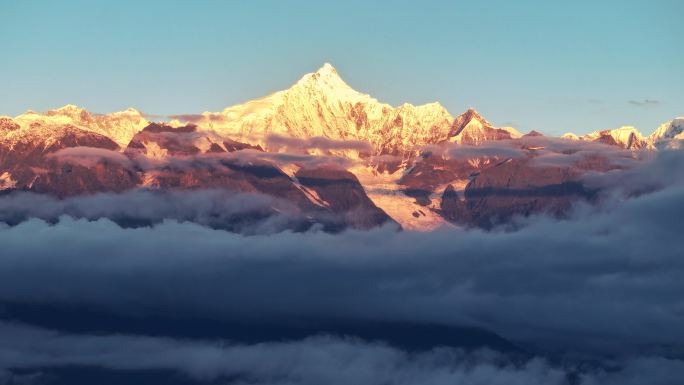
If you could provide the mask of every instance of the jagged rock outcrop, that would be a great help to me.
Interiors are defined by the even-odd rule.
[[[336,216],[340,216],[344,219],[341,223],[350,223],[356,228],[367,229],[383,224],[395,222],[385,212],[380,209],[369,199],[357,177],[349,171],[332,166],[322,166],[313,168],[302,168],[295,173],[295,177],[299,183],[315,194],[317,200],[325,207],[332,211]]]
[[[460,225],[479,227],[487,229],[507,223],[516,216],[524,217],[534,214],[548,214],[554,216],[563,216],[574,203],[581,201],[590,201],[595,198],[597,191],[587,187],[582,178],[586,171],[607,171],[618,167],[600,155],[588,157],[581,161],[566,165],[546,165],[541,162],[535,162],[534,150],[527,156],[514,159],[508,159],[474,173],[462,194],[458,193],[451,185],[446,188],[441,198],[440,209],[444,217]]]
[[[467,145],[475,145],[492,140],[500,140],[520,138],[523,135],[512,127],[496,128],[479,114],[475,109],[470,108],[464,113],[454,119],[449,137],[449,141]]]

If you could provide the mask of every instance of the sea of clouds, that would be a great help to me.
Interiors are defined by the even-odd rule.
[[[542,216],[519,219],[516,229],[490,231],[443,229],[427,233],[398,231],[393,227],[329,234],[321,231],[236,234],[168,215],[169,201],[156,202],[151,195],[139,205],[160,219],[149,226],[123,227],[109,219],[74,215],[63,209],[50,211],[51,203],[31,205],[14,196],[0,198],[4,214],[20,206],[26,217],[16,223],[0,225],[0,304],[0,342],[0,382],[39,381],[45,367],[83,365],[119,370],[167,369],[178,371],[192,380],[258,384],[458,383],[462,384],[677,384],[684,376],[684,242],[681,226],[684,216],[684,151],[662,151],[650,162],[629,170],[587,175],[587,182],[606,190],[602,206],[579,205],[563,220]],[[50,324],[49,313],[38,327],[16,317],[8,303],[69,308],[81,307],[119,317],[156,317],[161,320],[184,316],[228,322],[266,320],[274,325],[298,319],[344,319],[476,327],[496,333],[532,355],[527,360],[513,360],[501,352],[435,346],[427,350],[410,351],[379,340],[327,334],[294,339],[247,343],[173,335],[146,335],[129,330],[77,331]],[[103,197],[113,212],[126,201]],[[75,200],[70,207],[91,207]],[[100,200],[92,207],[105,207]],[[166,209],[154,211],[157,203]]]

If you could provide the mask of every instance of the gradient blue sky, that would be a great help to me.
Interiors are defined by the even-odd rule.
[[[132,106],[150,114],[162,115],[213,111],[287,87],[303,75],[330,61],[351,86],[391,104],[439,101],[455,116],[472,105],[496,125],[513,125],[524,131],[534,129],[555,135],[571,130],[579,133],[631,124],[649,134],[659,123],[684,114],[684,0],[611,1],[327,1],[62,1],[0,0],[0,115],[16,115],[28,109],[41,111],[73,102],[95,112],[110,112]]]

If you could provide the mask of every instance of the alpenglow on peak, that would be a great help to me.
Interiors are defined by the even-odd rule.
[[[297,83],[296,85],[302,85],[320,88],[330,91],[337,89],[347,91],[352,89],[339,75],[336,69],[330,63],[326,63],[315,72],[304,75]]]
[[[355,90],[342,79],[333,65],[326,63],[316,71],[305,75],[289,88],[255,100],[229,107],[220,112],[205,112],[195,123],[202,129],[214,130],[222,135],[253,144],[266,145],[263,140],[270,134],[299,138],[324,137],[336,140],[358,140],[370,142],[374,154],[406,155],[417,147],[447,140],[454,119],[445,108],[436,102],[418,106],[407,104],[397,107],[381,102],[369,95]]]
[[[319,75],[324,76],[337,75],[337,71],[333,65],[327,62],[325,63],[324,63],[322,67],[317,70],[316,73],[321,74]]]

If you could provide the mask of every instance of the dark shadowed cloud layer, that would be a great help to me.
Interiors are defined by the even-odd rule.
[[[234,193],[223,190],[171,191],[138,189],[120,193],[105,193],[60,199],[40,194],[17,192],[0,197],[0,222],[15,224],[33,218],[38,218],[50,222],[57,222],[60,216],[67,215],[71,217],[91,219],[108,218],[125,227],[149,226],[169,220],[194,222],[201,225],[248,234],[267,234],[291,228],[296,222],[305,220],[292,203],[267,195],[256,193]]]
[[[454,383],[565,384],[569,373],[582,374],[582,384],[673,384],[683,373],[684,341],[684,289],[681,226],[684,215],[683,151],[659,153],[652,162],[630,170],[587,176],[589,182],[612,186],[602,207],[579,205],[564,221],[542,216],[522,219],[517,231],[441,230],[429,233],[398,232],[389,228],[331,234],[316,232],[244,236],[176,220],[165,220],[148,227],[123,228],[108,219],[90,220],[61,216],[54,224],[35,218],[0,228],[0,302],[86,307],[120,315],[192,316],[227,321],[266,320],[274,324],[297,318],[318,318],[408,322],[477,327],[491,330],[531,351],[576,357],[612,357],[617,371],[578,370],[537,360],[514,364],[479,353],[440,350],[411,354],[381,344],[327,337],[252,345],[221,344],[156,337],[67,335],[10,323],[0,323],[0,335],[5,343],[0,348],[0,368],[79,364],[121,368],[173,368],[195,377],[246,374],[252,383]],[[89,198],[98,210],[121,203],[107,196]],[[20,204],[11,197],[3,197],[5,211]],[[157,204],[153,195],[140,198],[152,208]],[[50,209],[25,205],[27,212]]]
[[[120,308],[135,312],[187,313],[221,318],[309,316],[390,319],[472,325],[486,327],[516,341],[554,348],[607,351],[684,346],[682,302],[684,264],[679,226],[684,212],[684,187],[675,187],[626,201],[609,212],[596,212],[592,207],[577,210],[571,220],[558,222],[548,218],[531,219],[520,231],[505,233],[444,230],[426,234],[382,229],[366,232],[348,232],[338,235],[312,233],[246,237],[191,224],[167,221],[152,228],[124,229],[106,219],[93,222],[63,218],[56,226],[34,219],[0,231],[3,255],[0,259],[0,300],[80,304],[116,310]]]
[[[577,385],[624,385],[637,384],[674,385],[684,374],[684,361],[652,357],[634,358],[615,362],[612,370],[582,368],[569,365],[553,365],[542,359],[535,359],[520,363],[513,363],[506,357],[494,352],[485,350],[467,353],[457,349],[439,348],[419,353],[408,353],[382,344],[324,336],[312,337],[297,341],[245,345],[223,342],[191,341],[124,335],[72,335],[16,324],[0,322],[0,336],[4,342],[0,352],[0,381],[3,381],[3,368],[22,369],[75,365],[86,365],[118,370],[175,370],[187,376],[189,380],[206,381],[228,378],[239,384],[332,384],[420,384],[567,385],[572,377]],[[11,371],[5,370],[4,379],[11,383]],[[32,379],[40,380],[39,372]]]

